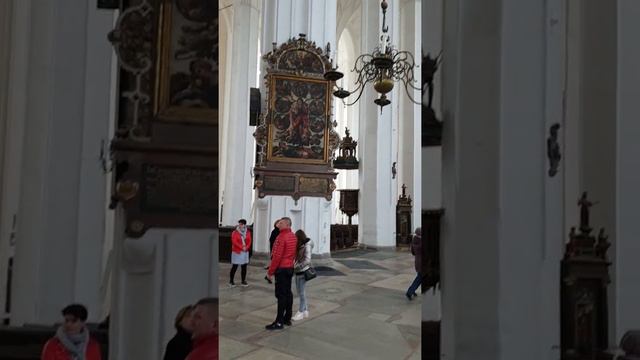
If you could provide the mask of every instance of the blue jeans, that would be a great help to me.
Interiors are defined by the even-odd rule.
[[[305,286],[306,282],[304,274],[296,275],[296,286],[298,294],[299,294],[300,300],[299,310],[300,312],[307,311],[307,307],[305,295]]]
[[[415,293],[417,289],[421,284],[422,278],[422,276],[418,273],[416,276],[416,277],[410,286],[407,291],[407,295],[409,295],[409,296]]]

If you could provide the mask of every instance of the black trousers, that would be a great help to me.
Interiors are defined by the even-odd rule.
[[[275,295],[277,299],[277,313],[276,322],[281,324],[286,322],[291,321],[292,316],[293,298],[293,294],[291,289],[293,273],[294,273],[293,268],[278,268],[275,273]]]
[[[230,276],[230,282],[233,283],[234,283],[234,279],[238,266],[237,264],[233,264],[231,269]],[[241,264],[241,276],[242,282],[245,282],[246,280],[247,268],[247,264],[243,264],[242,266]]]

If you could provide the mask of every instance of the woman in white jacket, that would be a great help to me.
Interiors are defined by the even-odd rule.
[[[292,317],[292,320],[297,321],[307,318],[309,314],[308,311],[305,294],[305,284],[306,282],[304,272],[311,267],[311,251],[313,247],[313,243],[302,230],[298,230],[295,234],[297,238],[297,249],[296,258],[294,264],[294,269],[296,280],[296,286],[300,299],[299,311]]]

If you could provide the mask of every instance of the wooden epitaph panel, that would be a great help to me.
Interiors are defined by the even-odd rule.
[[[143,164],[142,169],[142,211],[151,213],[213,215],[217,214],[217,192],[212,185],[216,183],[216,171],[212,168],[189,167],[179,166],[164,166],[153,164]]]
[[[112,166],[104,166],[113,169],[114,183],[110,208],[123,207],[126,220],[126,234],[131,237],[141,237],[149,228],[218,228],[218,14],[217,3],[204,0],[189,1],[173,0],[130,0],[122,2],[122,8],[114,30],[107,35],[119,59],[119,93],[117,130],[111,143]]]
[[[301,34],[299,39],[291,39],[264,56],[267,66],[265,79],[268,92],[266,106],[267,110],[254,134],[257,144],[257,159],[254,174],[256,175],[254,184],[260,198],[270,195],[290,195],[296,200],[304,196],[324,197],[330,200],[335,189],[334,179],[337,175],[331,164],[340,140],[331,117],[332,96],[331,91],[333,83],[324,79],[324,73],[332,67],[328,55],[329,51],[317,47],[315,43],[307,41],[305,35]]]

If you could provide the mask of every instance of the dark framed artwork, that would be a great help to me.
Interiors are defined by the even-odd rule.
[[[283,161],[297,163],[322,164],[327,162],[329,157],[328,144],[328,119],[330,112],[329,105],[330,87],[327,81],[291,76],[273,75],[271,81],[270,101],[271,105],[271,125],[269,129],[267,161]]]
[[[217,2],[206,0],[161,0],[161,13],[159,27],[158,80],[156,87],[156,115],[158,120],[213,123],[218,122],[218,30]]]

